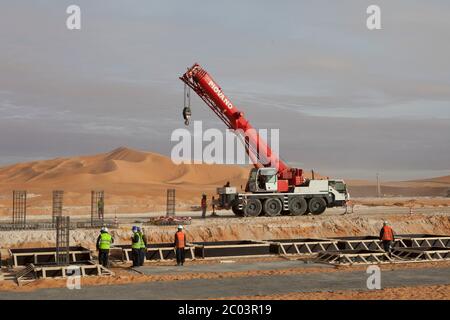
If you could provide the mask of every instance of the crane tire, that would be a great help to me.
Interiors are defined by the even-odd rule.
[[[244,216],[244,214],[243,210],[239,209],[238,206],[232,206],[232,208],[231,208],[233,213],[237,216],[242,217]]]
[[[244,211],[244,215],[254,217],[259,216],[262,210],[262,204],[260,200],[259,199],[251,198],[252,199],[248,199],[243,211]]]
[[[266,216],[279,216],[283,208],[282,202],[277,198],[269,198],[264,201],[263,210]]]
[[[294,196],[296,197],[292,197],[289,201],[289,209],[290,215],[295,216],[302,215],[308,212],[308,205],[307,200],[300,196]]]
[[[325,211],[326,207],[326,202],[323,198],[319,197],[312,197],[314,198],[310,199],[308,206],[310,212],[314,215],[318,215],[322,214]]]

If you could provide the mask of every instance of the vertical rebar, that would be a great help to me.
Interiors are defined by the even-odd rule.
[[[23,190],[14,190],[13,193],[13,214],[12,221],[14,226],[25,226],[26,222],[26,209],[27,191]]]
[[[167,193],[166,212],[166,216],[175,216],[175,189],[167,189]]]
[[[63,206],[63,197],[64,191],[60,190],[55,190],[54,189],[53,194],[52,217],[52,222],[54,225],[55,221],[55,217],[60,216],[62,216]]]
[[[104,219],[104,191],[91,191],[91,226],[98,226],[98,224],[103,225]]]
[[[69,239],[70,233],[70,216],[55,216],[56,224],[56,265],[66,265],[70,263],[70,256],[69,252],[70,248],[69,244],[70,238]]]

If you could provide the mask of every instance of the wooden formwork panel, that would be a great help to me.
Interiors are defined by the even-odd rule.
[[[47,248],[13,248],[9,250],[10,256],[14,267],[23,266],[30,264],[39,265],[56,263],[56,248],[52,247]],[[86,261],[90,261],[92,258],[90,250],[86,248],[78,246],[69,248],[69,258],[71,263],[81,262]]]
[[[151,244],[147,245],[146,254],[146,261],[171,260],[176,259],[175,249],[173,243],[158,243],[156,244]],[[132,250],[130,245],[119,245],[114,247],[117,249],[121,249],[121,260],[128,262],[132,261]],[[189,260],[195,258],[194,251],[194,247],[188,245],[185,249],[185,258]],[[115,256],[118,257],[118,255]]]
[[[78,267],[79,272],[79,276],[83,277],[88,276],[110,276],[114,273],[101,265],[95,263],[91,261],[84,264],[76,264],[64,266],[51,265],[43,266],[34,266],[34,271],[37,278],[63,278],[74,275],[73,270]]]
[[[270,248],[270,243],[262,241],[241,240],[243,241],[229,241],[207,242],[195,242],[191,243],[195,246],[195,258],[209,258],[232,257],[239,257],[272,255]]]

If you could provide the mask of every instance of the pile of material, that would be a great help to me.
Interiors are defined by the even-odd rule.
[[[191,224],[191,217],[183,216],[173,217],[159,216],[161,217],[151,218],[149,222],[149,223],[153,225],[186,225]]]

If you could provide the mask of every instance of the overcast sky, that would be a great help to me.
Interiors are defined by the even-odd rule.
[[[191,63],[198,62],[207,69],[238,108],[242,109],[255,128],[280,128],[280,154],[288,163],[332,175],[353,178],[374,178],[377,171],[386,179],[409,179],[450,174],[450,2],[446,0],[424,1],[378,1],[202,1],[96,0],[0,1],[0,165],[21,161],[104,152],[122,145],[169,155],[174,144],[170,142],[171,131],[182,126],[183,85],[178,78]],[[204,126],[224,127],[199,99],[192,100],[193,120],[204,120]],[[81,7],[82,30],[72,32],[66,28],[66,7],[74,3]],[[371,3],[381,6],[382,30],[369,31],[366,27],[366,9]]]

